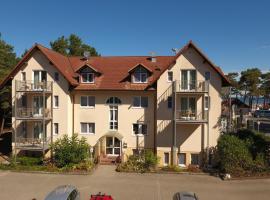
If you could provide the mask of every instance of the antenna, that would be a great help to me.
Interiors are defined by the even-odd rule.
[[[84,51],[83,55],[86,60],[88,60],[90,56],[91,55],[89,51]]]
[[[177,54],[178,53],[178,49],[177,48],[173,48],[171,49],[174,54]]]

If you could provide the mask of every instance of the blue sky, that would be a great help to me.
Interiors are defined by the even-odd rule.
[[[79,35],[85,42],[91,44],[104,56],[112,55],[148,55],[152,50],[159,55],[172,55],[171,48],[180,48],[191,39],[208,55],[213,62],[222,67],[225,72],[240,71],[249,67],[258,67],[263,70],[270,70],[270,1],[264,0],[253,1],[229,0],[224,1],[212,0],[152,0],[84,0],[69,1],[55,0],[38,1],[34,0],[16,1],[11,0],[0,3],[0,30],[3,39],[14,46],[17,54],[21,55],[25,49],[29,48],[36,42],[49,47],[49,42],[63,35],[67,36],[72,33]]]

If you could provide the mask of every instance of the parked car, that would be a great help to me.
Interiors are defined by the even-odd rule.
[[[109,195],[99,193],[96,195],[91,195],[91,196],[90,200],[113,200],[113,198]]]
[[[52,191],[46,196],[45,200],[80,200],[80,196],[79,192],[76,187],[75,187],[71,185],[63,185],[58,187]]]
[[[174,200],[198,200],[198,198],[195,193],[191,192],[178,192],[174,194],[173,199]]]
[[[270,118],[270,110],[256,110],[254,113],[254,117],[261,118]]]

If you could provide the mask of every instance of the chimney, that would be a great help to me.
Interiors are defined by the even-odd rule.
[[[156,57],[156,53],[154,52],[150,52],[150,61],[152,62],[156,62],[157,58]]]
[[[83,55],[85,60],[88,61],[91,55],[89,51],[84,51]]]

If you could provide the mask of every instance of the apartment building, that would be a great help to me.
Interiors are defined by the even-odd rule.
[[[85,137],[93,149],[95,155],[99,160],[120,158],[124,160],[130,155],[141,149],[153,149],[161,159],[159,165],[167,165],[171,164],[185,166],[190,164],[199,165],[202,161],[202,152],[215,145],[220,134],[221,98],[221,88],[230,84],[221,69],[213,64],[191,40],[175,56],[135,56],[93,57],[89,56],[73,57],[68,57],[38,44],[34,45],[22,59],[1,85],[12,83],[13,127],[13,145],[14,153],[24,150],[40,151],[46,154],[49,149],[49,144],[65,134],[71,135],[76,132],[80,137]]]

